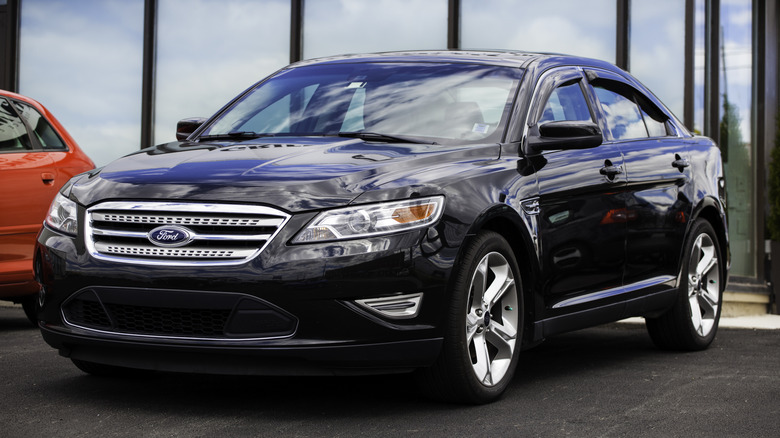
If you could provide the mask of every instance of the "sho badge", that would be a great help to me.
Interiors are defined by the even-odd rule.
[[[162,226],[154,229],[147,234],[148,240],[155,245],[165,247],[177,247],[185,245],[193,239],[193,232],[183,227],[173,225],[171,226]]]

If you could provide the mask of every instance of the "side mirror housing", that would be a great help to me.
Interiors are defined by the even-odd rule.
[[[177,124],[176,131],[176,138],[179,142],[185,140],[204,123],[208,119],[200,117],[196,117],[194,118],[189,118],[180,120]]]
[[[585,149],[599,146],[603,141],[603,136],[600,128],[595,123],[584,121],[552,121],[539,125],[535,125],[529,130],[528,144],[532,150],[536,151],[547,150],[570,149]]]

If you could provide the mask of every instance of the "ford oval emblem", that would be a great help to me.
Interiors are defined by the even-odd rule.
[[[177,247],[185,245],[193,239],[193,232],[183,227],[174,225],[158,227],[150,231],[147,235],[148,240],[155,245],[165,247]]]

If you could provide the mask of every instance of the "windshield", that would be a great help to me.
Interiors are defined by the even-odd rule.
[[[306,66],[282,71],[254,88],[235,103],[200,134],[200,138],[223,136],[233,138],[289,135],[304,136],[355,135],[361,133],[371,133],[375,141],[424,141],[433,143],[500,142],[522,71],[516,68],[463,64],[400,63],[357,63]]]

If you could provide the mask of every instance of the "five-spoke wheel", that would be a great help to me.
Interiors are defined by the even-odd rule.
[[[443,400],[473,403],[487,403],[501,396],[510,382],[517,366],[523,326],[523,299],[520,272],[512,248],[502,236],[492,231],[482,231],[468,244],[456,271],[450,298],[450,306],[445,327],[443,351],[434,366],[420,371],[418,375],[420,384],[430,396]]]
[[[475,375],[485,386],[492,386],[503,379],[510,367],[517,343],[518,323],[519,317],[516,310],[518,306],[517,290],[514,275],[505,257],[497,252],[491,252],[483,257],[477,266],[471,281],[469,300],[466,317],[466,338],[468,345],[469,355]]]
[[[693,327],[699,336],[707,336],[712,330],[719,314],[720,296],[720,283],[719,278],[720,274],[717,250],[713,240],[708,234],[701,234],[697,238],[693,246],[690,256],[688,268],[688,301],[690,308],[691,320]]]
[[[654,343],[661,348],[683,350],[701,350],[707,348],[715,337],[721,312],[721,298],[723,290],[723,277],[722,266],[719,262],[720,249],[716,235],[711,225],[707,221],[699,220],[692,225],[690,234],[686,239],[678,300],[672,308],[658,317],[646,319],[647,329]]]

